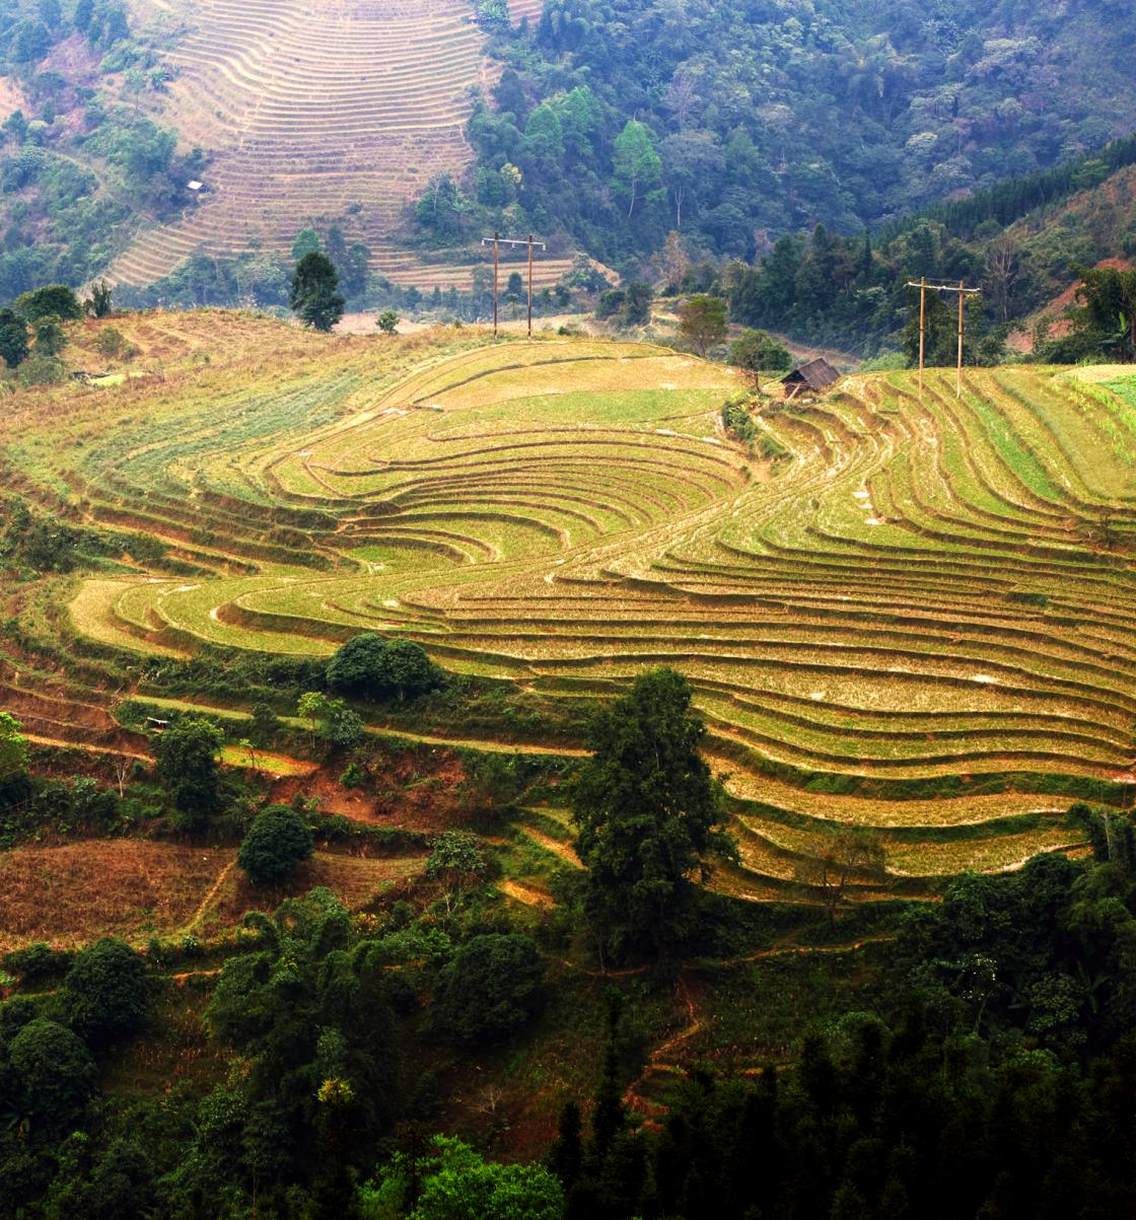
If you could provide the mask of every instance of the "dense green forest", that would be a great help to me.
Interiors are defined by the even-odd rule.
[[[555,910],[506,908],[495,891],[494,859],[475,836],[453,829],[434,838],[424,880],[381,894],[359,915],[322,889],[245,918],[241,932],[216,943],[154,938],[143,952],[110,937],[74,953],[33,944],[0,961],[0,1186],[9,1216],[147,1220],[151,1217],[397,1220],[657,1220],[887,1217],[891,1220],[1096,1220],[1136,1209],[1131,1096],[1136,1085],[1136,842],[1131,815],[1073,807],[1093,843],[1089,860],[1040,856],[1015,875],[959,878],[936,904],[895,902],[847,911],[830,927],[821,909],[762,907],[712,896],[692,880],[717,818],[709,771],[689,758],[703,734],[680,676],[658,669],[594,721],[573,797],[588,873],[561,876]],[[41,834],[177,833],[201,844],[244,833],[238,863],[271,894],[328,828],[303,802],[266,806],[253,785],[216,769],[220,729],[188,716],[166,731],[153,774],[141,768],[122,797],[91,782],[29,778],[15,722],[0,716],[0,821],[10,841]],[[784,1048],[747,1073],[711,1060],[678,1074],[644,1119],[626,1100],[641,1076],[652,1031],[676,1000],[693,1012],[695,994],[702,1014],[748,1046]],[[561,1063],[569,1043],[590,1054],[579,1091],[540,1074],[562,1099],[558,1133],[540,1160],[509,1161],[510,1130],[500,1088],[521,1063]],[[340,654],[323,675],[336,690],[373,678],[391,659],[365,642]],[[486,1098],[475,1127],[450,1136],[458,1096],[479,1078]],[[676,849],[630,862],[627,837]],[[260,715],[257,740],[271,741],[280,723]],[[605,944],[618,971],[591,966]],[[415,690],[430,690],[438,675],[423,671]],[[644,741],[671,747],[653,758]]]
[[[168,72],[156,50],[134,39],[126,6],[113,0],[10,0],[0,8],[0,72],[18,92],[20,104],[0,127],[0,299],[9,300],[45,282],[81,284],[103,269],[141,218],[154,223],[177,215],[184,202],[183,183],[202,169],[202,154],[176,155],[177,134],[160,128],[142,114],[136,102],[146,92],[164,90]]]
[[[730,0],[705,6],[662,0],[549,0],[537,24],[497,22],[493,50],[506,66],[500,82],[475,113],[468,130],[480,161],[473,189],[476,203],[549,234],[564,233],[596,256],[617,265],[660,248],[667,231],[678,230],[700,250],[751,259],[779,235],[817,224],[850,233],[947,197],[1056,164],[1131,130],[1136,114],[1127,48],[1136,36],[1136,13],[1120,0],[1093,0],[1045,8],[1015,0],[846,3],[842,0]],[[436,220],[420,217],[429,239],[451,241],[471,213],[460,208]],[[479,7],[489,26],[501,6],[485,4]]]

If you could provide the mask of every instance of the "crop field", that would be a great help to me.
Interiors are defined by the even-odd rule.
[[[931,371],[922,397],[909,373],[848,376],[826,398],[769,411],[758,422],[786,455],[768,463],[724,435],[718,411],[740,387],[733,371],[660,348],[590,339],[491,342],[479,331],[438,331],[404,340],[314,338],[250,316],[218,339],[207,365],[193,345],[209,318],[174,323],[157,314],[136,325],[184,329],[185,350],[171,352],[161,377],[98,391],[74,386],[44,392],[4,424],[8,466],[23,491],[104,526],[162,538],[188,575],[133,569],[41,584],[18,607],[30,631],[54,627],[83,660],[72,669],[14,649],[0,675],[0,698],[56,738],[69,700],[98,728],[109,698],[95,654],[125,652],[151,664],[209,645],[323,657],[358,630],[394,633],[421,642],[446,669],[500,679],[548,695],[610,696],[645,667],[665,662],[687,674],[711,731],[707,756],[727,778],[743,866],[727,873],[738,893],[774,894],[804,875],[843,825],[877,829],[896,892],[921,892],[962,869],[1010,870],[1038,851],[1083,851],[1083,834],[1065,815],[1074,800],[1124,801],[1134,777],[1136,380],[1036,367],[968,371],[958,400],[951,375]]]
[[[169,34],[168,63],[176,74],[163,107],[162,121],[177,129],[184,147],[200,146],[214,155],[205,177],[207,191],[184,219],[143,233],[112,267],[108,279],[138,286],[164,277],[197,250],[228,257],[256,249],[286,253],[303,224],[340,222],[348,238],[368,244],[374,270],[397,284],[470,290],[471,263],[428,265],[392,240],[407,202],[418,197],[437,174],[462,172],[471,156],[463,131],[471,109],[469,90],[489,83],[493,69],[483,57],[483,40],[467,0],[402,0],[388,4],[360,4],[329,0],[137,0],[138,13]],[[538,263],[539,287],[557,282],[571,260],[552,259]]]

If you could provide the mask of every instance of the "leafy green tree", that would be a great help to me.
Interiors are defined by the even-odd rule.
[[[67,336],[59,318],[51,316],[42,316],[33,323],[33,330],[35,338],[35,350],[37,354],[50,357],[58,356],[67,344]]]
[[[320,252],[321,248],[318,234],[311,227],[306,227],[299,232],[294,240],[291,253],[293,262],[299,264],[308,254]]]
[[[755,391],[760,391],[760,378],[762,372],[787,370],[791,364],[791,356],[787,348],[779,341],[763,330],[747,329],[730,344],[729,359],[731,364],[745,371],[753,382]]]
[[[343,316],[345,301],[338,291],[338,276],[330,259],[315,250],[304,255],[297,264],[290,291],[290,308],[308,326],[322,332],[330,332]]]
[[[704,294],[695,294],[680,304],[676,309],[680,322],[680,333],[703,358],[710,349],[724,340],[727,332],[727,304],[722,298]]]
[[[23,64],[31,63],[42,59],[50,49],[52,43],[50,31],[41,20],[25,20],[16,27],[15,36],[11,43],[12,58],[18,63]]]
[[[136,1032],[145,1022],[151,1009],[151,990],[144,959],[125,942],[112,938],[104,938],[77,955],[63,982],[59,997],[60,1008],[68,1024],[93,1047],[103,1047],[123,1036]]]
[[[14,1097],[7,1098],[30,1123],[33,1133],[62,1134],[78,1120],[94,1094],[97,1070],[87,1045],[69,1029],[45,1017],[39,1017],[25,1024],[12,1039],[8,1048],[8,1062],[15,1081]]]
[[[224,741],[224,733],[215,723],[202,717],[187,716],[179,719],[157,738],[157,770],[179,814],[179,826],[192,833],[203,829],[210,815],[220,808],[220,777],[219,754]]]
[[[299,811],[289,806],[275,804],[259,813],[242,841],[238,854],[238,863],[254,884],[261,886],[274,886],[282,884],[291,878],[300,863],[311,857],[313,850],[313,836],[306,819]]]
[[[603,291],[600,295],[595,316],[601,320],[612,319],[619,328],[626,328],[649,325],[654,294],[650,285],[641,281],[632,281],[621,287]]]
[[[113,289],[103,279],[92,285],[90,297],[85,304],[86,311],[93,317],[101,319],[110,316],[113,310]]]
[[[652,953],[660,962],[670,958],[694,932],[696,887],[708,877],[710,852],[732,853],[733,847],[723,829],[725,821],[721,794],[699,752],[706,728],[691,708],[691,690],[686,680],[672,669],[658,668],[637,677],[630,691],[596,713],[589,727],[588,742],[593,754],[581,766],[570,796],[579,834],[577,847],[586,867],[585,909],[602,956],[621,958],[640,952]]]
[[[30,345],[28,335],[27,323],[10,309],[0,309],[0,355],[8,368],[17,368],[28,355]]]
[[[442,883],[447,912],[451,911],[454,898],[467,889],[481,883],[488,873],[489,862],[476,836],[462,830],[447,830],[437,837],[428,858],[426,870],[427,878]]]
[[[442,684],[443,674],[430,660],[424,649],[416,643],[373,633],[362,633],[349,639],[336,653],[329,663],[327,672],[328,682],[333,689],[373,698],[397,696],[400,701],[428,692]]]
[[[259,701],[253,705],[249,729],[249,739],[255,747],[263,749],[272,745],[281,730],[281,722],[272,706],[262,701]]]
[[[300,697],[298,704],[298,715],[314,722],[316,736],[334,747],[347,748],[357,743],[363,735],[364,727],[362,720],[343,700],[329,697],[321,692],[308,692]]]
[[[1083,305],[1074,318],[1078,332],[1092,337],[1103,357],[1136,362],[1136,271],[1106,267],[1078,269],[1082,282],[1077,291],[1077,298]]]
[[[83,307],[73,289],[64,285],[46,285],[18,296],[14,306],[14,311],[32,325],[41,318],[50,317],[65,321],[79,320],[83,315]]]
[[[532,939],[522,934],[488,934],[474,937],[461,946],[454,958],[442,971],[435,1005],[438,1027],[457,1043],[469,1045],[505,1039],[536,1012],[543,1000],[544,963]]]
[[[362,1187],[357,1198],[363,1220],[383,1220],[395,1216],[405,1216],[410,1220],[563,1220],[565,1199],[557,1179],[542,1166],[530,1164],[499,1164],[485,1161],[480,1154],[453,1136],[434,1135],[430,1154],[421,1158],[400,1151],[383,1169],[378,1185]]]
[[[22,724],[9,713],[0,712],[0,782],[22,773],[27,766],[28,756],[27,743],[22,733]]]
[[[398,315],[393,309],[387,309],[380,313],[376,320],[376,325],[381,332],[386,335],[393,335],[397,333],[397,327],[400,320]]]
[[[238,1052],[244,1061],[239,1098],[222,1101],[217,1120],[227,1129],[224,1141],[259,1150],[257,1162],[246,1159],[244,1173],[248,1187],[274,1180],[280,1184],[319,1177],[329,1169],[335,1174],[365,1160],[396,1112],[400,1059],[389,995],[390,976],[377,941],[361,939],[350,913],[328,890],[316,889],[303,898],[285,901],[271,918],[258,914],[246,916],[246,926],[260,935],[256,947],[227,961],[205,1014],[206,1027],[220,1043]]]
[[[662,175],[662,161],[656,148],[650,129],[641,122],[633,119],[628,121],[615,140],[613,148],[613,160],[614,178],[617,189],[628,198],[628,219],[632,216],[639,198],[657,189]]]

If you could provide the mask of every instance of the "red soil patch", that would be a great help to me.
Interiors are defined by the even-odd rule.
[[[1023,325],[1023,329],[1013,331],[1008,339],[1008,344],[1013,350],[1027,354],[1033,351],[1033,328],[1039,320],[1051,320],[1048,333],[1050,338],[1062,338],[1069,334],[1071,327],[1070,321],[1062,316],[1067,309],[1076,304],[1076,294],[1083,281],[1079,280],[1069,285],[1066,289],[1037,311]],[[1095,264],[1095,269],[1131,270],[1135,265],[1132,260],[1110,257],[1101,260]]]
[[[465,820],[463,803],[458,790],[465,776],[458,756],[446,751],[434,749],[429,751],[405,751],[390,756],[375,755],[368,764],[366,781],[359,787],[348,788],[338,781],[342,766],[322,768],[309,777],[283,777],[273,785],[273,799],[286,802],[297,796],[318,800],[320,812],[370,824],[431,832],[441,830]]]

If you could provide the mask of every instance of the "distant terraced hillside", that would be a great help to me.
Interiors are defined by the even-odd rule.
[[[849,377],[827,398],[777,412],[759,421],[780,459],[773,468],[723,436],[717,410],[737,385],[732,371],[650,346],[552,339],[485,346],[484,337],[323,340],[254,318],[204,314],[184,320],[138,320],[138,342],[186,362],[162,382],[107,391],[52,390],[20,428],[10,479],[34,497],[63,486],[88,520],[159,536],[195,576],[109,575],[46,596],[70,599],[73,626],[100,645],[161,659],[208,645],[323,657],[358,630],[393,632],[419,640],[450,670],[493,677],[542,694],[608,695],[650,664],[671,663],[692,680],[716,765],[728,771],[744,865],[738,892],[758,894],[791,881],[843,823],[877,827],[896,883],[921,884],[968,867],[1008,869],[1037,851],[1077,849],[1083,834],[1063,816],[1075,798],[1120,801],[1133,776],[1136,574],[1136,389],[1121,371],[971,370],[956,401],[952,374],[931,372],[921,396],[910,373]],[[14,710],[54,720],[49,704],[98,705],[99,695],[26,670],[7,683]],[[211,353],[208,367],[193,360],[194,345]]]
[[[160,15],[183,30],[167,58],[180,74],[171,89],[163,120],[176,127],[184,141],[216,154],[207,176],[209,190],[192,213],[178,223],[147,232],[111,266],[110,280],[138,286],[163,277],[198,249],[219,257],[244,253],[254,244],[268,251],[288,251],[298,230],[310,221],[341,222],[350,239],[362,239],[371,249],[374,269],[397,283],[469,289],[471,266],[427,267],[390,241],[404,206],[439,172],[461,173],[471,157],[463,132],[470,108],[469,91],[486,80],[482,38],[466,0],[159,0],[137,0],[141,17]],[[554,282],[568,266],[563,262],[545,262],[540,267],[541,284]]]

